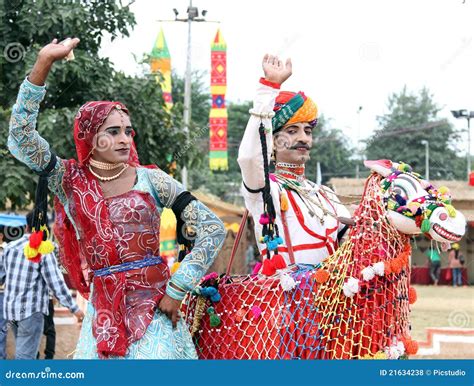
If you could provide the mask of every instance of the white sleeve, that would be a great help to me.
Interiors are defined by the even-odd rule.
[[[239,148],[238,161],[241,170],[243,181],[248,188],[256,190],[264,187],[264,175],[263,160],[259,132],[260,123],[263,121],[264,127],[268,129],[266,134],[267,146],[267,156],[269,161],[272,151],[273,143],[271,118],[267,117],[263,119],[257,116],[251,115],[247,125]],[[274,103],[279,90],[259,83],[252,111],[257,114],[269,114],[273,112]]]

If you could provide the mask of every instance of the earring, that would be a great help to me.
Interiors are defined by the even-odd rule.
[[[274,150],[271,155],[270,161],[271,160],[272,162],[276,162],[276,151]]]

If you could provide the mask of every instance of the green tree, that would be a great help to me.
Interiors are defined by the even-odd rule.
[[[354,177],[355,164],[351,157],[353,153],[348,141],[341,130],[331,127],[324,115],[321,115],[318,120],[318,124],[313,132],[313,146],[310,152],[311,158],[306,165],[306,174],[308,178],[314,181],[316,178],[317,162],[320,163],[323,184],[327,183],[331,177]]]
[[[417,93],[411,93],[405,87],[398,93],[394,93],[388,97],[388,113],[377,118],[380,128],[368,139],[366,155],[368,159],[388,159],[405,162],[411,165],[415,171],[425,174],[425,147],[421,142],[425,140],[429,141],[430,173],[430,179],[458,179],[464,177],[463,161],[458,155],[457,145],[459,138],[459,133],[445,120],[440,120],[439,115],[440,108],[433,99],[433,95],[425,87]]]

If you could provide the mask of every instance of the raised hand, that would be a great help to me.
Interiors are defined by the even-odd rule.
[[[292,65],[291,60],[289,57],[284,64],[277,56],[266,54],[263,59],[262,66],[266,80],[276,83],[281,84],[287,80],[291,76],[292,72]]]
[[[67,58],[78,44],[80,40],[77,38],[72,39],[66,39],[65,41],[58,43],[58,39],[55,39],[50,43],[42,48],[39,53],[35,64],[28,78],[30,82],[36,85],[42,86],[45,82],[48,75],[54,62]]]
[[[80,41],[77,37],[73,39],[66,39],[65,41],[58,43],[58,39],[54,39],[51,43],[43,47],[38,54],[38,58],[44,59],[45,61],[53,63],[56,61],[64,59],[68,56],[73,49],[77,46]]]

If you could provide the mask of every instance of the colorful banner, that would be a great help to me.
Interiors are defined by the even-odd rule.
[[[162,79],[158,76],[155,78],[162,88],[163,98],[168,109],[171,109],[173,104],[171,90],[172,92],[171,71],[171,60],[170,55],[164,34],[163,29],[161,28],[152,50],[150,64],[152,73],[161,73]]]
[[[227,47],[219,28],[211,45],[211,90],[212,104],[210,112],[209,124],[210,128],[210,142],[209,165],[211,170],[228,170],[227,137],[227,111],[225,103],[226,85],[226,53]]]
[[[171,60],[170,55],[164,34],[163,29],[161,28],[152,50],[150,64],[152,73],[160,73],[162,77],[156,76],[157,83],[161,86],[166,107],[169,111],[173,105],[172,97],[171,66]],[[160,233],[160,255],[169,259],[168,262],[170,266],[174,262],[173,258],[177,256],[176,229],[177,220],[171,209],[164,208],[161,216]]]

